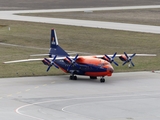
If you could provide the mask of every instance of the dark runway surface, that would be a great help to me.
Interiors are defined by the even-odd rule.
[[[19,119],[24,120],[71,120],[71,119],[78,120],[138,120],[160,120],[160,100],[160,87],[159,89],[160,81],[160,73],[158,72],[154,73],[150,72],[132,72],[130,73],[116,73],[111,77],[106,77],[106,81],[104,84],[99,82],[99,79],[95,80],[91,80],[87,77],[78,76],[79,79],[77,81],[69,80],[67,75],[65,76],[55,76],[39,77],[5,78],[0,78],[0,120],[15,120]]]

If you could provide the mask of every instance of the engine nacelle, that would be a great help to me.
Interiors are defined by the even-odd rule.
[[[103,59],[109,62],[111,61],[104,55],[102,58]]]
[[[127,58],[124,54],[120,56],[119,55],[119,59],[122,61],[126,61],[127,59]]]
[[[45,57],[43,61],[42,59],[43,64],[49,66],[51,65],[51,61],[46,58]]]
[[[123,61],[125,62],[121,65],[125,65],[127,63],[131,63],[132,66],[134,66],[134,63],[132,62],[132,58],[137,54],[135,53],[130,56],[126,54],[128,53],[124,52],[124,55],[122,55],[118,58],[122,61]]]

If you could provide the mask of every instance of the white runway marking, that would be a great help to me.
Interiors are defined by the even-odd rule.
[[[91,99],[91,101],[84,102],[70,105],[65,106],[61,108],[62,113],[63,112],[66,112],[71,114],[75,114],[79,115],[79,114],[75,112],[71,112],[67,110],[66,109],[70,107],[75,106],[82,104],[86,104],[106,102],[113,102],[118,100],[118,98],[126,97],[129,99],[119,99],[123,101],[128,101],[132,99],[133,101],[133,97],[135,100],[136,98],[139,99],[139,97],[154,97],[156,95],[160,95],[160,93],[152,93],[148,94],[140,94],[124,95],[115,95],[111,96],[113,95],[108,96],[90,97],[74,98],[64,99],[54,100],[50,100],[41,102],[31,103],[33,104],[28,104],[21,106],[16,109],[16,113],[20,115],[32,118],[39,120],[46,120],[44,119],[30,115],[21,112],[19,111],[23,109],[23,112],[25,111],[24,109],[28,107],[35,106],[33,105],[38,105],[47,103],[58,102],[66,101],[77,100],[86,100]],[[96,101],[94,103],[93,99],[102,99],[104,98],[104,100]],[[105,100],[105,98],[112,98],[115,99],[110,101]],[[90,117],[82,115],[80,115],[87,118],[91,118]]]
[[[49,51],[49,48],[43,48],[30,46],[26,46],[13,44],[4,43],[0,42],[0,45],[8,46],[17,47],[24,48],[35,49],[42,50],[47,51],[45,50]],[[92,54],[90,53],[83,52],[73,51],[65,51],[69,54]],[[34,55],[29,55],[32,56],[44,56],[49,54],[36,54]]]
[[[29,105],[25,105],[20,107],[16,109],[16,113],[20,114],[20,115],[24,116],[35,119],[40,120],[45,120],[37,117],[36,117],[25,114],[24,114],[18,111],[21,109],[32,105],[33,104],[27,104]]]

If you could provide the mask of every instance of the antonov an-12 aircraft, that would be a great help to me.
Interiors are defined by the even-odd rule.
[[[54,29],[51,29],[50,49],[49,52],[49,58],[39,59],[29,59],[19,60],[4,62],[5,63],[11,63],[22,62],[33,61],[42,60],[43,64],[48,66],[47,71],[49,71],[52,66],[56,66],[54,67],[59,68],[63,71],[71,74],[69,78],[69,79],[73,80],[77,80],[77,76],[75,75],[82,75],[89,76],[91,80],[92,79],[97,79],[97,77],[100,77],[100,82],[105,82],[104,76],[112,76],[112,74],[114,71],[114,67],[110,64],[113,63],[117,66],[118,66],[118,63],[114,61],[115,56],[116,57],[119,57],[121,61],[125,62],[122,64],[124,65],[127,63],[132,64],[130,65],[134,66],[134,62],[133,64],[132,59],[135,56],[156,56],[156,54],[135,54],[137,53],[131,54],[126,54],[125,51],[123,55],[119,55],[116,53],[115,53],[112,55],[103,55],[85,56],[79,56],[78,53],[75,57],[71,56],[64,50],[59,46],[57,37],[56,32]]]

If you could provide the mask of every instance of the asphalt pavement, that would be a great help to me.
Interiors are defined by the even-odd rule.
[[[78,81],[70,80],[68,75],[60,76],[23,77],[17,78],[0,78],[0,107],[0,119],[5,120],[15,120],[19,119],[24,120],[63,120],[72,120],[70,119],[79,120],[130,120],[159,120],[160,118],[159,111],[160,113],[160,91],[159,87],[160,83],[160,72],[131,72],[127,73],[114,73],[112,77],[106,77],[106,83],[100,83],[99,79],[95,80],[90,80],[88,77],[78,76]]]

